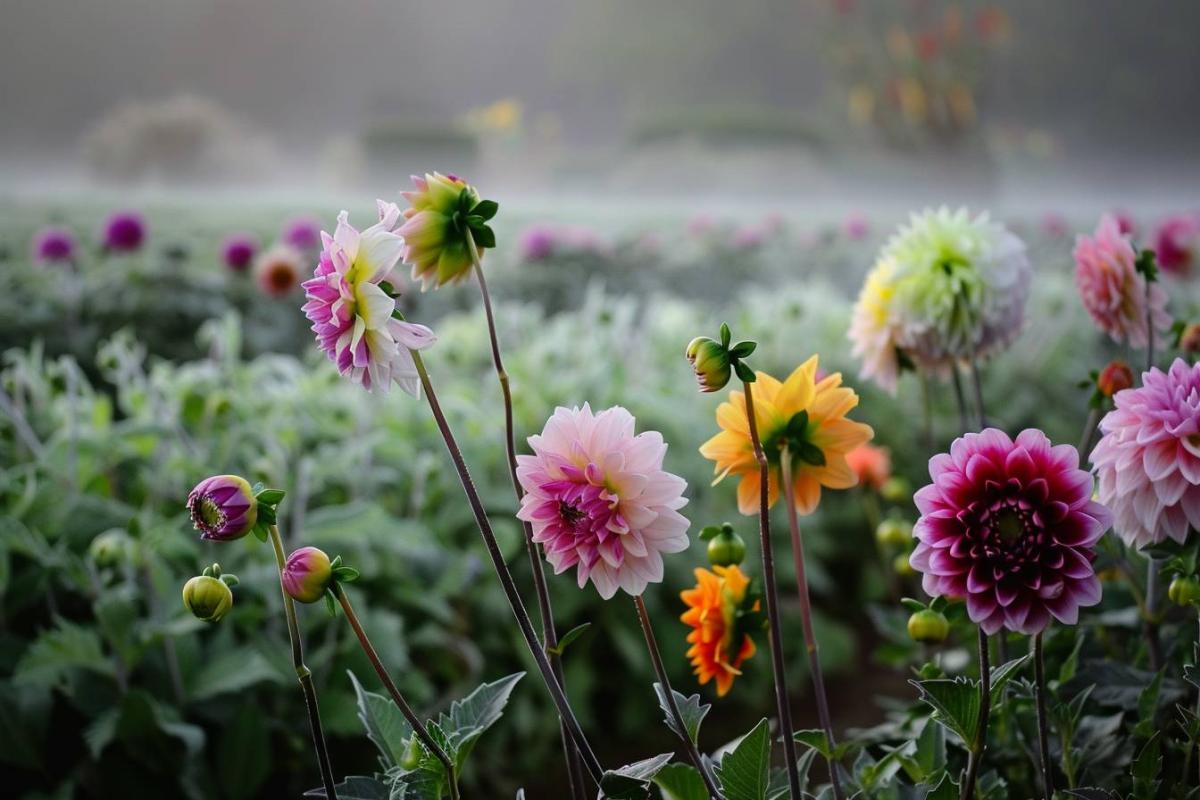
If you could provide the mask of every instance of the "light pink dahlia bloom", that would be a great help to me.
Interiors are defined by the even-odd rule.
[[[1105,214],[1101,219],[1092,237],[1078,236],[1073,253],[1076,265],[1075,280],[1083,304],[1099,328],[1118,342],[1127,341],[1134,347],[1146,346],[1148,321],[1152,321],[1156,331],[1163,331],[1170,325],[1170,318],[1165,309],[1167,298],[1165,290],[1157,284],[1151,284],[1148,297],[1145,277],[1136,271],[1136,252],[1128,236],[1122,233],[1117,218]]]
[[[601,596],[608,600],[619,587],[631,595],[640,595],[649,583],[663,580],[663,554],[687,549],[689,521],[677,511],[685,505],[685,480],[662,469],[667,446],[658,432],[650,431],[635,435],[635,419],[624,407],[613,407],[595,414],[586,403],[582,408],[557,408],[540,435],[528,437],[534,455],[519,455],[517,474],[525,493],[517,517],[532,524],[534,541],[544,545],[546,556],[558,575],[576,565],[580,589],[591,579]]]
[[[348,376],[369,390],[378,388],[386,392],[393,381],[413,396],[418,396],[420,384],[410,350],[423,350],[436,340],[430,328],[395,318],[396,301],[380,286],[384,282],[394,283],[398,278],[396,268],[404,241],[394,232],[400,213],[398,206],[379,201],[380,222],[360,232],[349,224],[347,211],[341,212],[334,235],[321,232],[323,247],[314,277],[303,284],[308,301],[303,307],[321,348],[344,376]]]
[[[918,542],[909,562],[923,575],[923,589],[932,597],[965,598],[969,617],[990,635],[1003,628],[1031,635],[1042,631],[1053,617],[1068,625],[1077,622],[1079,608],[1094,605],[1100,601],[1101,585],[1093,570],[1094,546],[1111,523],[1111,512],[1092,499],[1093,477],[1079,467],[1077,450],[1071,445],[1052,446],[1043,431],[1027,429],[1014,439],[994,428],[960,437],[952,445],[949,453],[936,455],[930,461],[931,484],[918,491],[914,498],[921,515],[913,531]]]
[[[1190,366],[1178,357],[1165,374],[1156,367],[1143,374],[1143,386],[1122,391],[1114,395],[1115,408],[1100,421],[1102,436],[1091,457],[1099,478],[1099,500],[1113,510],[1115,517],[1114,531],[1130,546],[1143,547],[1170,538],[1183,544],[1190,529],[1200,529],[1200,364]]]

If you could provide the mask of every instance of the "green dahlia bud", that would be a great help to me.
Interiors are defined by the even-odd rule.
[[[193,615],[202,620],[215,623],[225,616],[232,607],[233,597],[230,587],[220,579],[207,574],[191,578],[185,585],[182,592],[184,605]]]
[[[744,560],[746,552],[746,543],[730,526],[726,526],[709,540],[706,553],[711,565],[716,566],[724,566],[739,565]]]
[[[912,492],[912,487],[908,480],[902,477],[897,476],[888,479],[881,488],[880,492],[883,498],[888,501],[894,503],[899,503],[910,499]]]
[[[907,624],[907,632],[914,641],[930,644],[936,644],[944,641],[949,634],[949,624],[947,618],[941,613],[928,608],[914,613],[910,617]]]
[[[313,603],[321,600],[332,581],[334,576],[333,566],[328,556],[316,547],[304,547],[295,551],[287,558],[282,576],[283,586],[288,595],[298,602]]]
[[[94,538],[89,546],[89,555],[98,567],[103,567],[115,566],[125,561],[131,551],[132,545],[132,540],[124,531],[113,529],[100,534]]]
[[[910,563],[908,554],[903,553],[894,557],[893,565],[894,572],[901,577],[910,577],[916,574],[914,569]]]
[[[1193,576],[1180,576],[1173,579],[1168,588],[1168,596],[1171,601],[1182,606],[1187,606],[1200,603],[1200,580]]]
[[[731,376],[731,360],[727,348],[720,343],[708,337],[697,337],[690,342],[685,353],[695,372],[700,390],[704,392],[717,392],[726,386]]]
[[[902,519],[890,517],[878,523],[875,533],[877,542],[881,545],[889,547],[902,547],[908,545],[912,539],[912,524]]]

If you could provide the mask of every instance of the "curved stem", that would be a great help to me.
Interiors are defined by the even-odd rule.
[[[743,381],[745,400],[749,431],[760,474],[759,524],[763,566],[764,589],[772,655],[772,664],[777,711],[783,734],[782,738],[791,799],[798,800],[803,797],[798,769],[793,727],[786,684],[786,670],[782,650],[782,639],[779,618],[779,605],[770,528],[769,497],[769,463],[763,451],[756,420],[751,383]]]
[[[522,502],[524,493],[517,475],[514,414],[509,379],[503,364],[494,313],[480,257],[469,227],[465,236],[479,286],[488,329],[493,362],[500,386],[504,407],[507,459],[510,477],[518,505]],[[541,619],[542,643],[549,656],[555,679],[565,689],[564,677],[560,657],[552,651],[558,643],[543,563],[539,547],[533,540],[533,531],[529,522],[521,520]],[[560,717],[560,733],[565,754],[570,795],[575,800],[585,800],[583,781],[578,752],[573,743],[564,721]]]
[[[322,728],[316,692],[310,671],[304,663],[303,648],[293,599],[283,587],[283,572],[286,562],[286,556],[278,526],[273,524],[268,530],[276,558],[285,613],[291,646],[293,664],[304,696],[313,740],[326,796],[330,800],[336,800],[337,795],[333,773]]]
[[[990,671],[987,635],[980,626],[978,630],[978,650],[980,677],[980,702],[977,720],[977,731],[975,741],[969,745],[970,750],[966,769],[960,792],[960,800],[970,800],[974,797],[976,781],[986,746],[987,730],[990,708]]]
[[[958,364],[955,362],[950,365],[955,396],[959,413],[960,425],[960,430],[965,432],[971,429],[965,396]]]
[[[1043,774],[1043,787],[1046,800],[1051,800],[1054,794],[1053,766],[1050,760],[1049,743],[1049,726],[1046,707],[1046,688],[1042,633],[1040,632],[1034,636],[1034,648],[1036,699],[1041,763]]]
[[[659,651],[649,616],[642,597],[635,594],[634,601],[641,626],[654,669],[657,676],[676,726],[678,735],[683,742],[689,758],[700,774],[709,795],[714,800],[722,800],[722,796],[708,767],[695,744],[687,733],[687,727],[678,706]]]
[[[538,639],[494,534],[482,502],[479,496],[457,442],[441,408],[419,351],[410,351],[429,405],[468,500],[487,551],[522,635],[562,719],[582,757],[585,767],[598,786],[604,771],[589,744],[547,657]]]
[[[781,449],[780,458],[783,492],[789,523],[793,557],[797,580],[802,624],[819,719],[831,753],[837,748],[820,661],[818,644],[813,626],[811,600],[808,586],[802,540],[795,506],[792,467],[792,455],[786,446]],[[828,762],[834,797],[839,800],[844,797],[840,783],[836,758],[831,757]]]
[[[1153,307],[1150,300],[1151,296],[1152,282],[1147,278],[1145,290],[1147,311],[1146,316],[1147,325],[1146,370],[1148,371],[1154,366],[1154,334]]]

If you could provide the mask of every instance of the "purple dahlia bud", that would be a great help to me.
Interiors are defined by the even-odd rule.
[[[258,518],[258,503],[249,482],[240,476],[230,475],[221,475],[208,478],[198,484],[189,495],[187,505],[193,524],[204,540],[229,541],[241,538],[253,529]]]
[[[197,618],[209,622],[217,622],[229,612],[233,603],[233,595],[228,583],[218,578],[207,574],[191,578],[183,587],[182,596],[185,607]]]
[[[320,549],[310,546],[299,549],[288,555],[281,578],[284,590],[296,601],[304,603],[313,603],[319,601],[329,588],[334,578],[334,569],[330,558]]]
[[[146,234],[146,226],[142,217],[135,212],[118,212],[110,217],[106,223],[103,235],[103,246],[108,252],[131,253],[140,249],[144,242]]]

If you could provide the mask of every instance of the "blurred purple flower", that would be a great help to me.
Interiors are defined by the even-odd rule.
[[[39,231],[34,238],[32,248],[33,259],[41,264],[70,262],[74,258],[75,244],[75,239],[70,231],[61,227],[49,226]]]
[[[869,235],[870,227],[867,217],[860,213],[856,212],[850,214],[845,220],[843,224],[843,232],[847,239],[854,241],[860,241],[864,239]]]
[[[146,235],[146,225],[142,216],[136,212],[128,211],[113,213],[105,224],[103,235],[103,246],[106,251],[120,253],[130,253],[138,251],[143,245]]]
[[[746,224],[738,227],[733,233],[731,243],[735,250],[741,250],[745,251],[757,249],[762,246],[766,238],[765,233],[759,226]]]
[[[1176,214],[1163,221],[1155,230],[1151,247],[1155,252],[1159,266],[1165,271],[1177,275],[1183,275],[1189,272],[1195,259],[1200,239],[1200,214]]]
[[[222,245],[222,260],[229,269],[236,272],[244,272],[249,268],[257,253],[259,245],[255,237],[248,234],[236,234],[227,238]]]
[[[519,259],[523,262],[528,263],[537,262],[549,259],[554,255],[558,241],[557,231],[553,226],[545,224],[536,224],[527,228],[519,235],[517,246]]]
[[[321,222],[311,217],[303,216],[288,221],[284,227],[281,238],[282,242],[303,251],[317,250],[321,245]]]
[[[1061,214],[1057,212],[1047,212],[1042,219],[1042,229],[1045,235],[1054,238],[1059,238],[1065,236],[1068,232],[1068,224],[1066,218]]]

